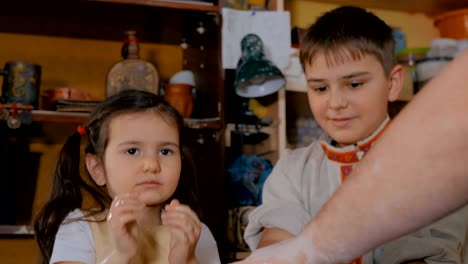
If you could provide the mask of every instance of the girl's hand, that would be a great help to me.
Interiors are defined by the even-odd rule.
[[[126,194],[117,195],[112,202],[107,218],[115,250],[114,254],[118,255],[124,262],[128,262],[136,255],[137,251],[138,228],[136,221],[145,205],[138,199],[138,194],[134,193],[124,193]]]
[[[194,211],[188,206],[180,204],[178,200],[174,199],[170,204],[165,207],[165,211],[162,216],[163,225],[168,226],[170,230],[171,236],[169,259],[169,264],[177,264],[198,263],[195,256],[195,249],[199,239],[201,231],[201,223]]]

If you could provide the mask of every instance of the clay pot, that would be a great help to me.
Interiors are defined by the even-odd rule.
[[[192,90],[193,86],[186,84],[170,83],[166,85],[164,99],[171,105],[185,118],[189,118],[192,112],[193,108],[193,99]]]

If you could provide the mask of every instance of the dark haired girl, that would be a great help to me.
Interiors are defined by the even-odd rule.
[[[183,147],[182,129],[184,124],[181,115],[160,97],[148,92],[133,90],[127,90],[108,98],[99,105],[91,115],[88,122],[71,135],[63,147],[56,167],[51,197],[39,214],[35,222],[36,237],[45,263],[166,263],[183,264],[190,263],[220,263],[216,243],[210,231],[199,219],[195,211],[194,180],[193,169]],[[80,146],[82,141],[86,144],[83,155]]]

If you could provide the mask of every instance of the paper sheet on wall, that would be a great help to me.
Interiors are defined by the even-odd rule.
[[[290,31],[290,14],[286,11],[241,11],[223,7],[222,12],[223,19],[222,34],[222,63],[224,69],[235,69],[241,54],[241,40],[247,34],[252,33],[256,34],[262,39],[264,50],[265,58],[270,60],[280,69],[285,68],[289,62],[291,42]]]

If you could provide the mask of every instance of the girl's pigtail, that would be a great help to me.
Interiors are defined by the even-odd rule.
[[[82,204],[82,195],[80,189],[80,185],[84,182],[80,175],[80,144],[82,131],[77,130],[74,134],[69,137],[60,152],[59,158],[55,168],[51,196],[36,218],[34,225],[36,239],[42,255],[44,263],[48,263],[50,259],[56,235],[60,225],[68,214],[75,209],[80,208]]]

